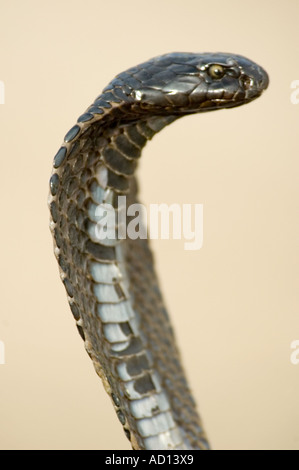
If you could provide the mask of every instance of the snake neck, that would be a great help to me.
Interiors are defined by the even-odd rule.
[[[76,135],[76,126],[66,135],[66,153],[55,157],[54,170],[51,180],[50,206],[52,217],[51,227],[56,244],[55,251],[72,312],[75,318],[78,330],[85,343],[85,347],[93,362],[95,368],[112,400],[118,417],[124,428],[126,434],[135,449],[173,449],[206,448],[207,444],[182,368],[172,329],[163,302],[153,264],[152,255],[146,240],[120,239],[119,232],[122,228],[115,218],[108,230],[108,236],[103,238],[101,234],[103,214],[111,209],[118,214],[125,208],[118,206],[118,195],[126,196],[126,206],[137,201],[137,186],[134,174],[143,148],[154,135],[175,120],[178,116],[145,116],[137,121],[124,120],[122,106],[113,108],[100,119],[89,124],[84,121]],[[179,396],[184,396],[185,402],[180,402]]]

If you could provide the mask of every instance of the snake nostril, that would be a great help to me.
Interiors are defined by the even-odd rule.
[[[253,79],[246,75],[242,75],[239,80],[243,88],[246,90],[251,89],[249,88],[253,85],[254,81]]]

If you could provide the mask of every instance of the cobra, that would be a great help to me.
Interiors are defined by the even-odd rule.
[[[170,320],[163,303],[149,242],[145,239],[122,239],[118,233],[123,227],[115,226],[116,237],[98,237],[99,212],[109,204],[118,211],[117,200],[119,195],[126,196],[127,205],[138,201],[135,171],[143,148],[150,139],[167,125],[185,115],[235,107],[256,99],[268,85],[268,74],[259,66],[244,57],[227,53],[171,53],[157,57],[117,75],[67,133],[54,159],[54,166],[50,182],[49,204],[51,215],[50,227],[54,238],[54,249],[72,313],[88,354],[93,362],[96,372],[100,376],[133,449],[209,449],[209,444],[183,369]]]

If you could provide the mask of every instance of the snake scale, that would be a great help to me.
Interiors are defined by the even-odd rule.
[[[135,172],[143,148],[152,137],[167,125],[185,115],[238,106],[256,99],[268,85],[268,74],[259,66],[242,56],[225,53],[171,53],[157,57],[117,75],[67,133],[63,143],[55,156],[50,185],[49,205],[51,214],[50,226],[54,240],[54,249],[72,313],[88,354],[109,395],[124,430],[134,449],[209,449],[209,445],[184,373],[171,324],[163,302],[148,240],[144,238],[126,238],[120,235],[126,229],[116,216],[139,200]],[[109,210],[113,214],[109,228],[102,223]],[[119,196],[125,196],[126,205],[118,205]],[[133,219],[128,216],[126,223]]]

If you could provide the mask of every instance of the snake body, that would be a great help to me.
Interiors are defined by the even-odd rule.
[[[49,204],[51,215],[50,227],[54,238],[54,249],[72,313],[86,349],[111,399],[119,419],[134,449],[208,449],[209,445],[184,373],[171,324],[163,302],[148,241],[141,238],[133,239],[121,237],[120,232],[127,228],[116,221],[110,228],[116,236],[101,237],[98,230],[104,215],[111,206],[119,214],[138,201],[135,172],[142,149],[153,136],[167,125],[184,115],[238,106],[248,102],[259,96],[268,84],[267,74],[262,68],[242,56],[223,53],[172,53],[157,57],[119,74],[103,91],[69,131],[54,159],[54,166],[50,182]],[[118,196],[126,196],[126,206],[118,207]]]

